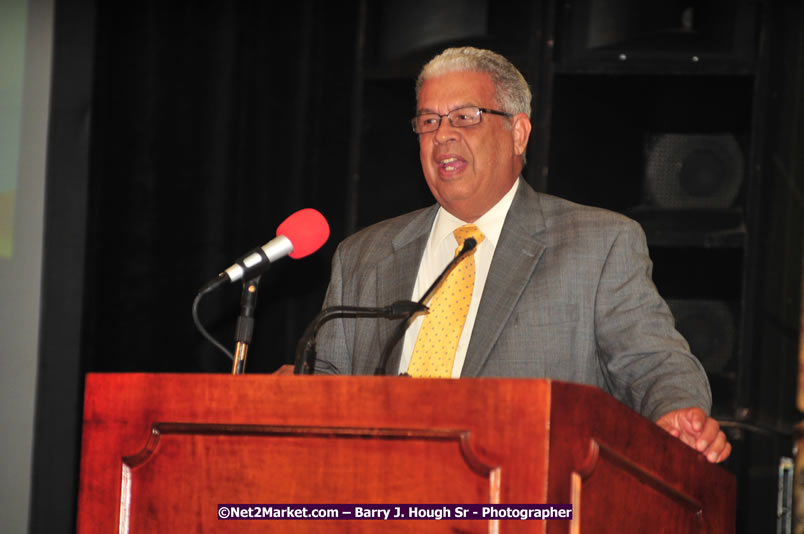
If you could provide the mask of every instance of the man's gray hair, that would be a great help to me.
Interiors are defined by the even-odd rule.
[[[416,81],[416,97],[418,101],[422,85],[427,79],[453,72],[469,71],[489,73],[496,88],[496,98],[503,111],[511,114],[526,113],[530,118],[532,93],[525,79],[512,63],[502,56],[489,50],[467,47],[448,48],[432,59],[423,67]]]

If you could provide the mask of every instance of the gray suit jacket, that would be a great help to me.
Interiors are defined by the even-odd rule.
[[[610,211],[579,205],[553,196],[537,193],[522,179],[496,247],[461,376],[542,377],[598,386],[653,421],[670,410],[698,405],[709,413],[711,394],[705,372],[674,325],[673,317],[651,280],[652,265],[642,229],[636,222]],[[332,275],[324,305],[384,306],[411,297],[420,262],[438,206],[434,205],[366,228],[341,242],[334,256]],[[328,322],[318,334],[316,373],[373,374],[386,341],[391,338],[398,322],[381,319],[347,319]],[[396,370],[401,354],[400,340],[386,369]]]

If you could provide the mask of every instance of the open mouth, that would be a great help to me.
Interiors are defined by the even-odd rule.
[[[442,172],[449,173],[459,171],[463,169],[466,165],[466,161],[458,157],[451,156],[443,159],[439,161],[439,165],[442,171]]]
[[[443,169],[449,171],[455,170],[456,167],[452,164],[458,161],[458,158],[452,157],[453,158],[448,158],[442,161],[441,164]]]

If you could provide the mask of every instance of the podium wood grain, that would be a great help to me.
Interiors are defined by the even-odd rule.
[[[467,532],[732,532],[734,528],[734,478],[598,389],[544,380],[506,379],[414,379],[410,378],[168,374],[91,374],[87,376],[78,518],[78,533],[99,532]],[[573,503],[574,521],[494,521],[449,519],[434,521],[315,520],[218,520],[218,503],[285,504],[356,504]]]

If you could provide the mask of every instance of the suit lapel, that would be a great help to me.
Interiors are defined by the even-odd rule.
[[[377,306],[386,306],[400,300],[410,300],[418,273],[419,267],[433,222],[438,209],[438,204],[417,214],[397,235],[390,236],[393,252],[377,265]],[[400,324],[400,320],[379,320],[376,359],[380,357],[390,339],[397,334],[397,329]],[[402,342],[400,338],[396,343],[385,369],[397,369],[401,358]]]
[[[545,230],[545,223],[539,200],[538,195],[524,180],[520,179],[519,189],[508,213],[492,261],[475,322],[463,369],[462,376],[478,376],[526,286],[545,248],[543,241],[539,239],[539,234]]]

